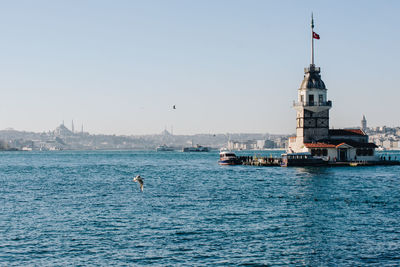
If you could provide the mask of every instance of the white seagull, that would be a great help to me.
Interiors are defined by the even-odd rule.
[[[133,178],[134,183],[135,182],[138,182],[140,186],[140,189],[143,193],[143,186],[144,182],[142,177],[139,175],[137,175],[137,176]]]

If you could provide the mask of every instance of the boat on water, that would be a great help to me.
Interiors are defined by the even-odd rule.
[[[165,145],[161,145],[156,148],[156,151],[159,152],[170,151],[174,151],[174,149],[164,144]]]
[[[236,154],[230,151],[227,151],[225,150],[220,152],[220,160],[217,162],[221,165],[237,165],[241,164],[240,160],[239,159],[236,155]]]
[[[323,159],[322,157],[314,157],[311,153],[307,152],[303,152],[301,153],[292,153],[282,154],[282,158],[281,165],[282,167],[301,166],[326,166],[328,165],[328,161]]]
[[[195,145],[197,146],[188,147],[184,147],[182,150],[182,152],[209,152],[210,150],[210,148],[208,147],[204,147],[200,145]]]

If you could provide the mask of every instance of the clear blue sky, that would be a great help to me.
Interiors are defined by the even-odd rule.
[[[135,134],[158,133],[172,125],[176,134],[243,132],[295,133],[295,111],[291,106],[303,77],[303,68],[310,64],[310,13],[314,12],[315,30],[322,38],[316,41],[315,64],[321,67],[323,79],[328,89],[328,96],[333,102],[330,125],[335,128],[358,126],[364,113],[370,126],[379,125],[400,126],[400,77],[399,73],[400,51],[400,1],[255,1],[214,0],[190,1],[181,0],[111,1],[87,0],[37,1],[0,1],[0,88],[2,95],[0,110],[0,129],[11,127],[19,130],[40,131],[52,130],[64,120],[68,127],[73,118],[77,129],[84,122],[85,130],[93,133],[120,134]],[[174,103],[178,109],[171,110]]]

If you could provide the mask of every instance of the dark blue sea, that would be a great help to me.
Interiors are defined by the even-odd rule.
[[[178,266],[265,266],[286,265],[313,266],[400,266],[400,166],[313,168],[292,168],[237,166],[218,166],[218,152],[203,153],[118,151],[114,152],[4,152],[0,153],[0,266]],[[131,180],[137,173],[144,177],[144,193],[140,192],[139,186]],[[266,151],[264,155],[280,153]],[[241,152],[251,156],[256,152]],[[400,155],[392,152],[391,157]]]

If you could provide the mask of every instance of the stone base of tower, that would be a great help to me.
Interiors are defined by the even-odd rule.
[[[287,152],[290,153],[295,153],[308,152],[307,148],[304,145],[303,138],[298,138],[295,136],[291,137],[289,137],[288,144]]]

